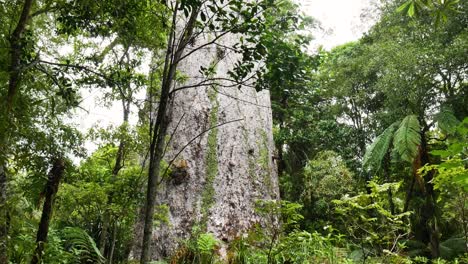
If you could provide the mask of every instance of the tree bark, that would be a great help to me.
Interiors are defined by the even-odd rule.
[[[0,220],[0,263],[8,263],[8,243],[7,239],[8,235],[8,213],[6,201],[7,201],[7,193],[6,195],[7,187],[7,176],[3,164],[0,164],[0,213],[1,211]]]
[[[424,178],[425,191],[423,193],[425,199],[425,203],[423,207],[423,212],[421,218],[422,223],[424,224],[423,228],[426,235],[428,241],[424,241],[429,243],[432,258],[435,259],[440,256],[440,246],[437,216],[436,210],[437,210],[436,200],[436,196],[432,182],[434,175],[434,171],[429,171]],[[421,134],[421,165],[430,164],[428,145],[425,133],[428,129],[425,128]]]
[[[117,225],[115,221],[114,223],[112,233],[111,245],[108,258],[108,264],[112,264],[113,262],[113,257],[115,249],[116,238],[117,232]]]
[[[8,144],[9,133],[6,131],[13,127],[10,123],[10,111],[13,106],[14,98],[17,92],[18,83],[20,78],[20,71],[22,51],[21,37],[25,30],[34,0],[25,0],[21,13],[20,18],[10,38],[10,55],[9,76],[8,91],[6,101],[5,103],[6,109],[0,109],[2,113],[0,116],[6,124],[5,127],[5,131],[0,132],[0,151],[3,152],[0,157],[0,263],[8,263],[8,226],[7,193],[7,185],[8,181],[5,160],[6,147]]]
[[[404,206],[403,212],[407,212],[409,207],[409,204],[411,200],[414,189],[415,182],[416,180],[416,175],[412,175],[412,177],[411,182],[406,195]]]
[[[387,153],[386,158],[385,156],[383,171],[384,169],[385,178],[387,182],[390,182],[390,153]],[[388,196],[388,200],[391,214],[394,215],[395,213],[395,205],[393,201],[393,194],[391,188],[389,188],[387,192]]]
[[[164,155],[165,139],[169,123],[168,116],[168,107],[170,99],[170,91],[176,72],[178,64],[183,53],[193,34],[193,30],[195,26],[196,19],[199,12],[199,8],[193,8],[191,15],[187,23],[181,39],[177,46],[174,45],[177,12],[173,12],[173,23],[171,31],[171,36],[168,42],[162,85],[161,94],[157,112],[156,121],[152,130],[152,141],[150,147],[150,160],[148,178],[147,194],[146,201],[144,219],[144,229],[142,247],[140,258],[140,264],[147,264],[150,260],[150,246],[153,227],[153,219],[157,186],[160,176],[160,165]]]
[[[9,85],[7,99],[7,103],[9,110],[12,107],[14,98],[17,92],[18,84],[20,78],[21,68],[21,58],[23,51],[23,46],[21,42],[21,37],[24,32],[30,16],[29,16],[31,9],[34,0],[26,0],[24,3],[20,18],[16,27],[10,39],[10,68]]]
[[[32,258],[31,263],[32,264],[42,263],[42,256],[45,244],[47,240],[49,226],[52,215],[54,199],[56,193],[57,193],[60,181],[63,176],[64,172],[65,166],[63,159],[56,159],[50,172],[46,186],[44,192],[45,199],[43,207],[41,219],[39,224],[39,228],[37,233],[35,253]]]

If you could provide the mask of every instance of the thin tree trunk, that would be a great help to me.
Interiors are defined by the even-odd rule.
[[[276,148],[278,152],[278,165],[277,163],[278,175],[281,177],[286,169],[286,163],[284,159],[284,152],[283,150],[284,140],[280,140],[277,145]],[[280,131],[284,129],[284,123],[285,123],[284,119],[284,115],[283,111],[288,108],[287,101],[287,96],[283,96],[281,100],[281,104],[282,110],[278,115],[278,123],[280,127]]]
[[[109,210],[106,210],[103,220],[103,225],[102,229],[99,243],[100,249],[101,254],[104,256],[107,239],[107,235],[109,226],[111,221],[111,214]],[[122,167],[122,163],[124,158],[125,144],[124,139],[121,139],[119,145],[118,150],[116,156],[116,161],[112,173],[112,177],[111,181],[114,183],[120,170]],[[109,195],[107,202],[107,208],[113,203],[113,194],[112,191]],[[128,121],[128,112],[124,118],[124,123]],[[123,111],[127,112],[126,110]]]
[[[462,193],[462,199],[458,199],[459,206],[461,211],[461,219],[462,227],[464,235],[465,245],[465,251],[468,252],[468,219],[466,210],[467,198],[468,195],[466,193]]]
[[[187,23],[181,39],[177,46],[174,45],[177,13],[176,10],[173,14],[173,22],[167,48],[160,99],[157,112],[156,121],[152,130],[152,138],[150,148],[150,160],[148,178],[147,194],[146,201],[144,219],[144,229],[141,256],[140,257],[140,263],[145,264],[149,262],[150,258],[150,245],[153,227],[153,219],[157,185],[160,175],[160,165],[164,155],[165,142],[165,138],[169,122],[167,114],[170,97],[170,91],[176,72],[178,64],[183,53],[193,34],[193,30],[195,26],[196,19],[199,12],[199,8],[194,8]],[[179,8],[176,3],[175,10]]]
[[[105,256],[105,251],[106,247],[108,230],[112,220],[111,217],[110,207],[113,202],[113,196],[114,194],[112,190],[108,196],[106,210],[103,217],[103,223],[99,240],[99,248],[101,255]],[[117,86],[121,99],[122,107],[123,111],[123,115],[122,126],[128,123],[129,116],[130,112],[130,107],[132,96],[131,88],[129,84],[123,87],[119,85]],[[118,149],[116,155],[116,160],[114,166],[112,170],[111,183],[114,184],[117,178],[119,172],[123,166],[125,149],[125,136],[119,137],[119,144]],[[119,42],[119,40],[117,37],[109,46],[107,46],[100,56],[101,63],[107,53],[113,49]],[[119,63],[120,67],[123,63],[123,60],[128,51],[129,47],[125,45],[125,51]]]
[[[165,140],[165,135],[167,128],[166,115],[165,110],[168,98],[167,97],[162,105],[163,99],[161,99],[161,103],[158,110],[158,119],[161,120],[161,127],[158,132],[153,132],[157,137],[151,145],[151,151],[148,180],[147,193],[145,211],[145,218],[143,238],[141,257],[140,262],[142,264],[149,262],[150,255],[149,257],[150,243],[152,234],[153,220],[154,209],[157,183],[159,179],[160,170],[159,169],[163,154]],[[163,96],[166,92],[163,90]]]
[[[385,178],[387,182],[390,182],[390,153],[387,153],[385,158],[384,162],[383,171],[384,169]],[[391,214],[394,215],[395,213],[395,205],[393,201],[393,196],[391,188],[389,188],[387,192],[388,196],[388,200]]]
[[[428,242],[430,246],[431,255],[434,260],[440,256],[440,246],[437,216],[436,210],[437,210],[436,200],[436,196],[432,182],[434,171],[430,171],[424,176],[425,184],[425,190],[423,193],[425,200],[422,217],[423,228],[428,238]],[[422,141],[421,142],[421,165],[430,164],[427,141],[425,137],[425,132],[429,129],[425,128],[421,134]]]
[[[414,187],[416,179],[416,175],[413,175],[410,185],[407,192],[404,207],[403,212],[407,212],[409,207],[409,204],[411,200],[414,189]]]
[[[168,42],[166,54],[161,92],[156,119],[152,132],[152,136],[150,148],[150,161],[148,175],[148,184],[146,194],[146,201],[144,218],[145,222],[143,232],[143,240],[140,258],[140,263],[145,264],[149,262],[150,258],[150,248],[151,238],[153,231],[153,218],[157,184],[160,175],[159,168],[164,155],[165,140],[167,129],[169,125],[169,120],[167,120],[168,106],[170,98],[170,91],[176,72],[178,63],[187,44],[192,36],[196,20],[199,10],[194,8],[186,25],[186,31],[178,46],[174,46],[176,25],[177,12],[174,11],[172,18],[173,21],[170,36]],[[175,11],[178,8],[176,3]],[[173,52],[174,48],[177,51]]]
[[[23,52],[22,48],[21,39],[22,35],[24,32],[29,19],[30,11],[34,0],[25,0],[19,21],[10,39],[10,70],[9,83],[8,94],[7,99],[8,109],[11,109],[15,95],[16,95],[21,71],[21,57]]]
[[[64,172],[65,166],[63,159],[56,159],[50,172],[46,186],[44,192],[45,199],[43,207],[41,219],[39,224],[39,228],[37,233],[35,253],[32,258],[31,263],[32,264],[42,263],[42,256],[45,244],[47,240],[49,226],[52,215],[54,199],[55,194],[57,193],[60,181],[63,176]]]
[[[9,217],[7,207],[7,182],[8,184],[7,171],[5,161],[6,159],[5,154],[9,139],[8,138],[10,133],[6,132],[12,127],[10,123],[10,112],[13,106],[14,98],[17,93],[17,89],[20,77],[21,67],[21,60],[22,52],[21,38],[24,32],[29,19],[29,16],[34,0],[25,0],[21,13],[20,18],[10,38],[10,56],[9,75],[8,92],[5,105],[6,105],[6,109],[0,109],[3,112],[0,116],[6,124],[5,129],[6,130],[1,132],[0,145],[0,151],[3,152],[0,157],[0,263],[8,263],[8,245]]]
[[[106,211],[104,213],[102,226],[101,233],[99,239],[99,250],[102,256],[105,256],[105,252],[107,237],[107,231],[109,226],[110,218],[110,212],[107,211],[109,211],[106,207]],[[112,202],[110,202],[110,196],[108,199],[107,205],[108,205]]]
[[[114,251],[115,251],[116,238],[117,230],[117,225],[115,221],[114,223],[112,233],[111,245],[109,254],[108,259],[108,264],[112,264],[113,260]]]
[[[7,240],[9,227],[8,229],[8,212],[6,203],[7,199],[7,177],[4,168],[3,164],[0,164],[0,213],[1,211],[0,220],[0,263],[8,263],[8,245]]]

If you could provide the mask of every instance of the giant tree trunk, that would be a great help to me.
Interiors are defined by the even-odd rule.
[[[43,207],[42,214],[36,239],[36,248],[30,264],[42,263],[42,257],[44,249],[44,245],[47,240],[49,226],[52,215],[53,206],[55,194],[57,193],[59,184],[64,172],[65,167],[64,160],[60,159],[55,160],[52,168],[49,174],[47,183],[44,192],[44,198],[45,198]]]
[[[189,78],[185,83],[175,83],[175,88],[183,86],[196,86],[172,93],[169,122],[166,139],[171,138],[164,158],[168,163],[172,163],[172,173],[161,180],[155,197],[147,197],[155,200],[156,206],[165,205],[169,207],[169,223],[158,226],[152,234],[149,254],[152,261],[170,256],[177,251],[183,239],[189,238],[193,227],[198,226],[202,231],[211,233],[223,243],[219,251],[223,255],[226,249],[225,245],[256,225],[266,222],[255,211],[255,202],[260,199],[279,199],[277,172],[273,159],[272,116],[268,91],[256,92],[253,88],[245,86],[239,88],[221,80],[217,86],[196,85],[206,78],[199,71],[201,66],[207,68],[211,65],[216,65],[216,74],[210,78],[227,79],[228,73],[238,58],[227,50],[210,45],[193,53],[179,65],[179,70]],[[237,41],[237,37],[227,34],[223,41],[224,46],[228,46]],[[131,254],[134,258],[139,256],[142,245],[136,241]],[[141,237],[143,220],[136,225],[136,238]],[[196,46],[202,45],[211,38],[206,36],[197,40]]]

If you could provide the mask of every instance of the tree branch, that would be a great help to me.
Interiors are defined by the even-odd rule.
[[[182,152],[197,139],[206,133],[216,128],[232,123],[244,120],[242,117],[241,119],[237,119],[225,122],[211,127],[205,130],[204,130],[198,134],[193,138],[185,145],[181,148],[169,163],[164,171],[160,180],[158,183],[158,185],[162,183],[162,182],[165,178],[166,174],[167,174],[168,170]]]

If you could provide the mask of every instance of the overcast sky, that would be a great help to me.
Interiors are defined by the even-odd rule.
[[[333,47],[350,41],[357,40],[363,33],[369,29],[371,23],[366,19],[362,20],[361,16],[365,9],[371,6],[371,0],[298,0],[303,12],[319,21],[324,31],[315,31],[313,35],[315,39],[313,43],[315,47],[321,45],[328,50]]]

